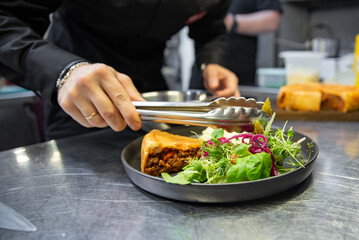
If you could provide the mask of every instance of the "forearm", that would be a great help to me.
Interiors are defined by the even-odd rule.
[[[215,6],[215,8],[208,10],[204,18],[198,21],[190,26],[189,36],[194,39],[195,43],[196,62],[199,66],[203,63],[214,63],[222,65],[224,64],[224,62],[226,51],[226,30],[224,25],[223,20],[228,10],[229,5],[229,1],[222,0],[220,5]]]
[[[42,35],[47,28],[48,22],[48,14],[53,10],[44,6],[36,6],[26,7],[34,11],[20,17],[19,9],[23,10],[21,6],[7,6],[6,3],[0,3],[0,74],[9,80],[17,84],[32,90],[39,95],[50,101],[58,75],[67,64],[72,61],[80,58],[59,48],[43,40]]]
[[[248,14],[235,14],[234,17],[234,21],[236,21],[237,25],[236,29],[232,30],[236,32],[234,33],[249,35],[257,35],[260,33],[268,31],[275,31],[278,27],[280,17],[280,13],[278,11],[270,10],[264,10],[266,11],[262,11]]]
[[[226,54],[226,37],[225,35],[221,35],[205,43],[200,43],[196,42],[195,45],[195,54],[196,62],[200,68],[201,64],[207,64],[212,63],[224,66],[224,62]]]

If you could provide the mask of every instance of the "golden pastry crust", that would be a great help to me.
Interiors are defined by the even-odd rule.
[[[342,112],[355,111],[359,109],[359,89],[354,86],[335,84],[305,83],[307,84],[295,84],[283,86],[280,90],[277,99],[277,104],[278,108],[317,112],[323,110],[334,110]]]
[[[359,109],[359,88],[355,87],[355,86],[335,84],[322,84],[323,102],[323,108],[337,110],[341,112],[355,111]]]
[[[167,132],[155,129],[150,132],[144,136],[141,147],[141,171],[148,174],[156,176],[160,176],[161,172],[174,173],[182,170],[182,168],[188,164],[188,160],[195,157],[200,157],[200,149],[201,145],[199,139],[176,135]]]
[[[283,86],[280,90],[277,99],[277,105],[279,108],[305,111],[312,111],[316,112],[320,111],[321,101],[321,93],[319,90],[319,85],[315,83],[305,84],[306,85],[298,84],[294,84]]]

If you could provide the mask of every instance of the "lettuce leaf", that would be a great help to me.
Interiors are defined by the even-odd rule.
[[[200,161],[196,160],[195,160],[185,167],[184,166],[183,171],[182,171],[178,173],[174,176],[172,176],[167,173],[161,173],[162,178],[167,182],[169,183],[173,183],[182,185],[186,185],[189,184],[194,181],[195,182],[203,182],[207,179],[206,172]]]
[[[269,177],[272,165],[271,154],[264,152],[259,153],[236,159],[236,164],[231,167],[227,170],[226,174],[227,182],[232,182],[247,181],[256,180]]]

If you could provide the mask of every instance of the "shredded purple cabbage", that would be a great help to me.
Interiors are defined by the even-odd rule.
[[[264,151],[270,154],[271,154],[272,163],[272,167],[271,171],[270,176],[276,176],[279,174],[278,171],[275,166],[274,157],[273,153],[270,150],[267,145],[268,144],[268,140],[265,136],[261,134],[256,134],[247,133],[243,134],[240,134],[233,136],[229,138],[222,137],[218,139],[222,144],[224,143],[228,143],[233,139],[242,138],[242,143],[245,143],[245,139],[250,139],[251,147],[249,147],[249,151],[253,154],[259,153]],[[210,145],[214,144],[212,140],[208,140],[206,143]],[[208,152],[204,152],[203,154],[204,156],[208,156]]]

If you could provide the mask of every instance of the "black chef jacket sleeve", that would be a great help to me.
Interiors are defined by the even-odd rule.
[[[230,1],[226,0],[222,0],[216,5],[214,5],[206,10],[206,13],[203,18],[195,22],[189,26],[189,36],[194,39],[195,45],[195,52],[196,62],[199,68],[201,64],[215,63],[223,66],[225,62],[226,46],[226,30],[223,21],[229,7]]]
[[[42,39],[49,25],[49,17],[50,13],[57,9],[61,3],[61,0],[36,0],[20,1],[2,0],[0,3],[0,74],[13,83],[32,90],[38,95],[47,100],[56,103],[56,99],[53,95],[57,78],[63,69],[71,62],[85,60],[75,55],[65,51]]]

